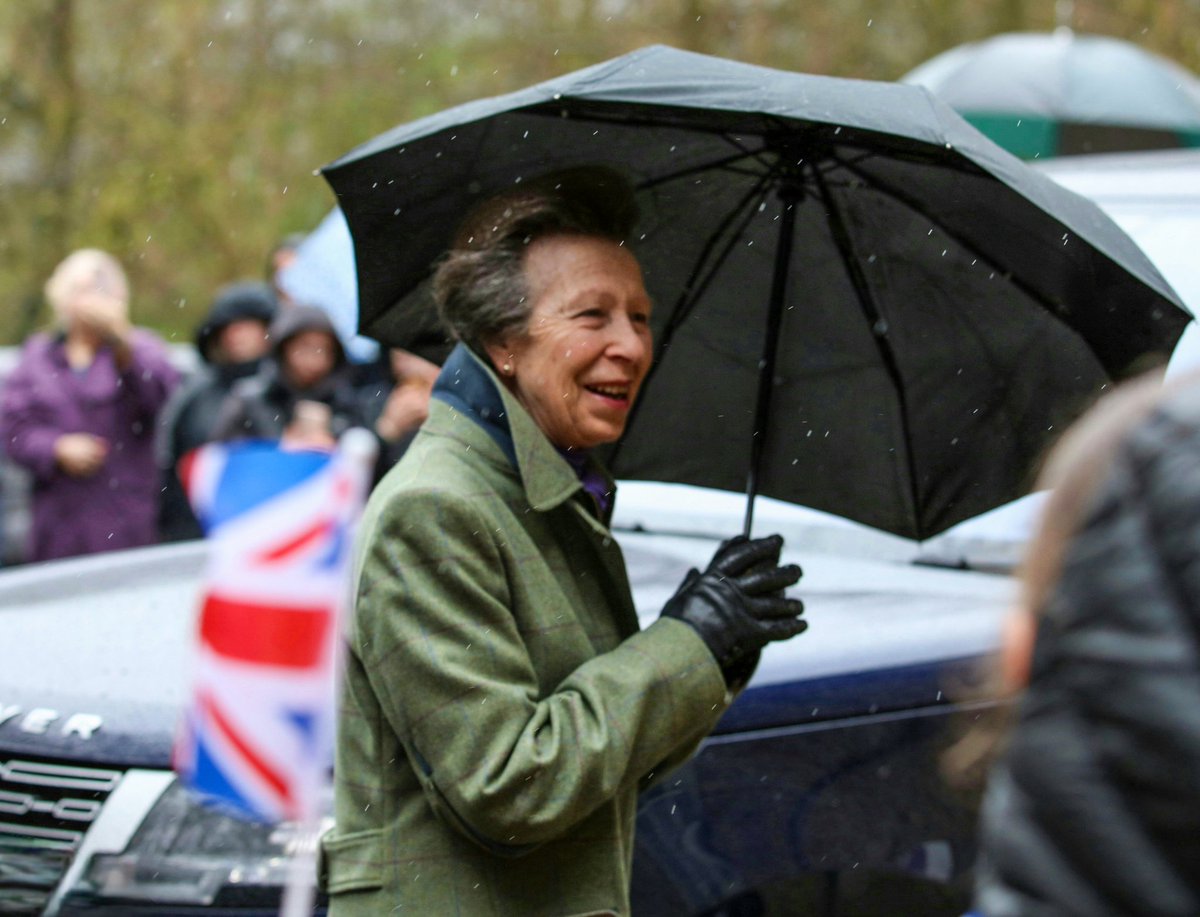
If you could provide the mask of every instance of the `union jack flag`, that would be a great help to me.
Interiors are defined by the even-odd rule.
[[[194,691],[174,748],[175,769],[194,790],[253,817],[268,821],[307,819],[319,814],[332,758],[338,620],[349,595],[349,567],[352,532],[366,493],[373,440],[361,430],[349,432],[335,452],[285,451],[272,442],[209,443],[186,456],[180,467],[181,480],[210,542],[208,566],[200,605]]]

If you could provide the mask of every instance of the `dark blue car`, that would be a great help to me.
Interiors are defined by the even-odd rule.
[[[639,818],[633,911],[641,917],[717,914],[957,914],[962,912],[973,849],[973,802],[944,783],[939,754],[989,699],[981,689],[981,662],[994,648],[1014,586],[1005,573],[1019,542],[973,537],[968,528],[921,545],[805,509],[759,500],[756,532],[781,531],[787,539],[785,555],[806,570],[796,591],[805,601],[811,629],[788,643],[769,646],[751,684],[692,761],[645,796]],[[192,630],[205,545],[193,542],[0,571],[0,914],[275,914],[295,833],[291,826],[252,826],[203,808],[173,780],[168,759],[180,709],[187,695]],[[739,529],[743,498],[668,485],[624,484],[616,521],[643,621],[653,620],[688,568],[706,563],[718,541]]]

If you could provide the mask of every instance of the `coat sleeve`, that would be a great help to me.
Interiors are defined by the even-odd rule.
[[[126,397],[134,404],[136,412],[147,424],[154,426],[157,416],[180,381],[180,374],[170,362],[166,348],[158,339],[147,332],[136,329],[130,342],[131,356],[130,364],[121,374],[121,385]]]
[[[405,747],[432,805],[451,826],[496,854],[516,854],[561,835],[632,781],[638,782],[681,747],[691,746],[712,727],[726,705],[724,678],[698,635],[682,621],[662,620],[581,665],[546,696],[540,697],[536,676],[509,605],[509,589],[497,536],[467,499],[442,493],[405,494],[402,518],[386,509],[366,549],[359,583],[357,625],[352,641],[390,725]]]
[[[66,432],[51,405],[39,396],[36,372],[30,361],[23,359],[12,372],[4,385],[1,409],[5,452],[14,462],[30,471],[37,482],[48,482],[59,474],[55,453],[55,441]]]

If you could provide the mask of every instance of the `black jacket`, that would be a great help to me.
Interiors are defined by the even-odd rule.
[[[216,427],[223,406],[234,384],[253,375],[259,369],[259,361],[237,364],[209,364],[201,366],[189,380],[172,395],[160,416],[156,451],[161,480],[158,527],[160,540],[174,541],[201,537],[202,531],[190,507],[176,471],[179,462],[186,453],[214,439]]]
[[[1126,438],[1066,554],[1061,580],[1040,618],[1029,688],[1021,700],[1009,747],[993,771],[984,803],[976,909],[987,917],[1018,915],[1200,915],[1200,385],[1176,391]]]

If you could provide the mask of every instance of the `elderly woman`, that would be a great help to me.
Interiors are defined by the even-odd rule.
[[[56,332],[35,334],[25,344],[18,364],[6,382],[1,406],[6,454],[33,474],[32,517],[28,558],[37,561],[143,545],[155,542],[158,487],[153,443],[157,415],[179,378],[161,341],[148,331],[131,327],[128,316],[129,287],[123,269],[111,254],[86,248],[72,254],[59,264],[45,285],[45,295],[58,323]]]
[[[459,340],[435,384],[427,421],[404,456],[375,489],[363,522],[356,605],[350,632],[336,766],[335,828],[323,841],[324,877],[334,917],[387,914],[536,915],[627,914],[637,790],[686,757],[722,714],[766,643],[801,632],[800,603],[783,595],[801,571],[778,563],[781,538],[735,539],[722,545],[705,573],[691,573],[655,623],[640,632],[619,547],[608,530],[615,485],[588,451],[620,437],[650,363],[650,303],[619,207],[607,207],[619,188],[574,196],[567,181],[547,181],[492,202],[470,217],[434,280],[442,316]]]

